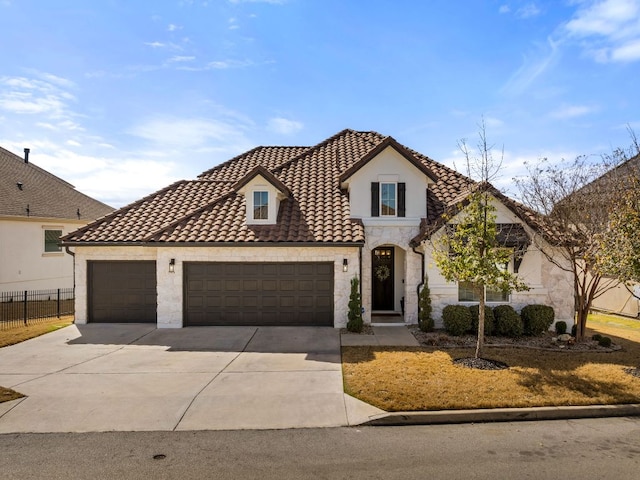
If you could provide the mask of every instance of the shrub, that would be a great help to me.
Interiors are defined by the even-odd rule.
[[[425,275],[424,285],[419,295],[419,328],[425,332],[431,332],[434,328],[434,321],[431,315],[432,313],[432,309],[430,295],[430,290],[428,284],[428,279]]]
[[[495,322],[495,332],[499,335],[511,337],[517,337],[522,335],[523,331],[523,326],[521,318],[513,308],[509,305],[501,305],[494,308],[493,311]]]
[[[538,336],[548,331],[554,320],[554,311],[552,307],[545,305],[532,304],[524,307],[520,313],[523,324],[525,335]]]
[[[555,325],[555,330],[558,335],[566,334],[567,330],[567,323],[564,321],[557,321]]]
[[[576,337],[577,333],[577,324],[574,323],[572,326],[571,331],[571,335],[572,337]]]
[[[349,309],[348,314],[348,318],[347,329],[352,332],[360,333],[363,328],[363,324],[361,302],[359,288],[359,281],[357,277],[353,277],[351,281],[351,288],[348,306]]]
[[[609,348],[612,344],[612,341],[610,337],[604,336],[602,336],[599,340],[598,342],[600,346]]]
[[[443,310],[443,322],[446,332],[451,335],[458,336],[462,335],[471,328],[471,314],[467,306],[460,305],[446,305]]]
[[[494,318],[493,309],[490,307],[485,305],[485,314],[484,335],[492,335],[494,328]],[[471,330],[476,334],[478,330],[479,316],[479,305],[471,305],[469,309],[472,319],[472,325]]]
[[[592,336],[592,340],[595,341],[599,342],[603,337],[601,334],[597,334],[597,333]]]

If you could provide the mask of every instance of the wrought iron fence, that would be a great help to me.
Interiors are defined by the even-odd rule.
[[[74,288],[69,288],[61,289],[24,291],[0,292],[0,329],[5,329],[35,323],[51,318],[74,314]]]

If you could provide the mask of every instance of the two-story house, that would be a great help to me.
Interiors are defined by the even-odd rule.
[[[365,322],[387,315],[402,323],[418,322],[418,293],[428,272],[436,319],[445,304],[474,301],[465,285],[450,284],[440,277],[431,258],[431,238],[443,226],[442,215],[461,203],[476,183],[466,177],[378,133],[345,130],[313,147],[258,147],[202,173],[197,179],[177,182],[68,235],[62,241],[75,252],[76,290],[76,322],[157,322],[158,328],[200,325],[317,325],[341,327],[346,324],[351,278],[360,277]],[[571,320],[573,287],[566,275],[535,250],[529,236],[542,234],[534,214],[496,191],[495,199],[504,236],[504,242],[515,249],[510,268],[520,271],[532,290],[492,299],[497,302],[514,304],[543,303],[555,306],[557,319]]]
[[[113,208],[78,191],[69,183],[33,164],[29,158],[29,148],[24,148],[24,157],[18,156],[0,147],[0,292],[65,288],[73,288],[73,259],[65,253],[59,242],[60,237],[86,224],[112,212]]]

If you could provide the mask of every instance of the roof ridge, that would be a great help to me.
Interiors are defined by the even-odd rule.
[[[159,190],[151,193],[140,199],[115,210],[109,214],[105,215],[82,227],[60,238],[64,241],[66,237],[73,233],[75,236],[86,231],[98,223],[103,222],[109,219],[125,213],[142,204],[149,199],[161,193],[167,192],[180,184],[183,184],[189,182],[189,180],[179,180]]]
[[[142,242],[148,242],[152,241],[153,237],[160,235],[163,231],[174,228],[181,223],[186,220],[212,207],[219,202],[231,197],[237,195],[237,193],[234,189],[225,194],[218,197],[205,204],[200,207],[177,219],[151,233],[143,238]]]
[[[203,177],[212,173],[216,170],[220,169],[238,160],[243,157],[247,156],[261,149],[272,148],[287,148],[294,149],[303,148],[308,149],[313,147],[298,145],[300,146],[292,146],[284,145],[278,146],[270,145],[261,145],[253,148],[237,155],[232,158],[206,170],[198,175],[197,178]]]
[[[295,162],[306,156],[327,145],[335,141],[342,136],[344,136],[348,133],[358,134],[367,133],[373,133],[382,137],[385,138],[382,134],[374,131],[368,132],[358,131],[348,128],[346,128],[335,134],[321,142],[309,148],[309,149],[290,159],[273,169],[272,173],[275,175],[276,172],[281,170],[289,166]],[[372,145],[372,149],[376,148],[376,145]]]

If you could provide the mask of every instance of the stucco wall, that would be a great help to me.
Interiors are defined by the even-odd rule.
[[[366,218],[371,217],[371,182],[380,182],[383,175],[383,181],[405,182],[406,186],[406,218],[413,218],[418,219],[426,217],[426,204],[427,176],[398,153],[395,149],[388,147],[359,170],[348,180],[349,186],[351,214],[353,218]]]
[[[11,291],[68,288],[73,287],[73,260],[71,256],[65,253],[64,248],[59,252],[44,252],[44,230],[62,230],[62,236],[84,224],[80,222],[74,223],[59,219],[25,218],[8,219],[0,217],[0,291]]]
[[[359,260],[358,247],[192,247],[170,248],[146,247],[76,247],[76,323],[87,323],[87,260],[157,260],[157,288],[158,302],[157,315],[159,328],[179,328],[183,326],[183,262],[205,261],[246,262],[289,262],[293,261],[308,262],[334,262],[334,327],[346,327],[348,303],[351,278],[359,272]],[[171,257],[176,260],[174,273],[170,273],[168,268]],[[348,272],[343,272],[343,261],[346,257],[348,264]]]

